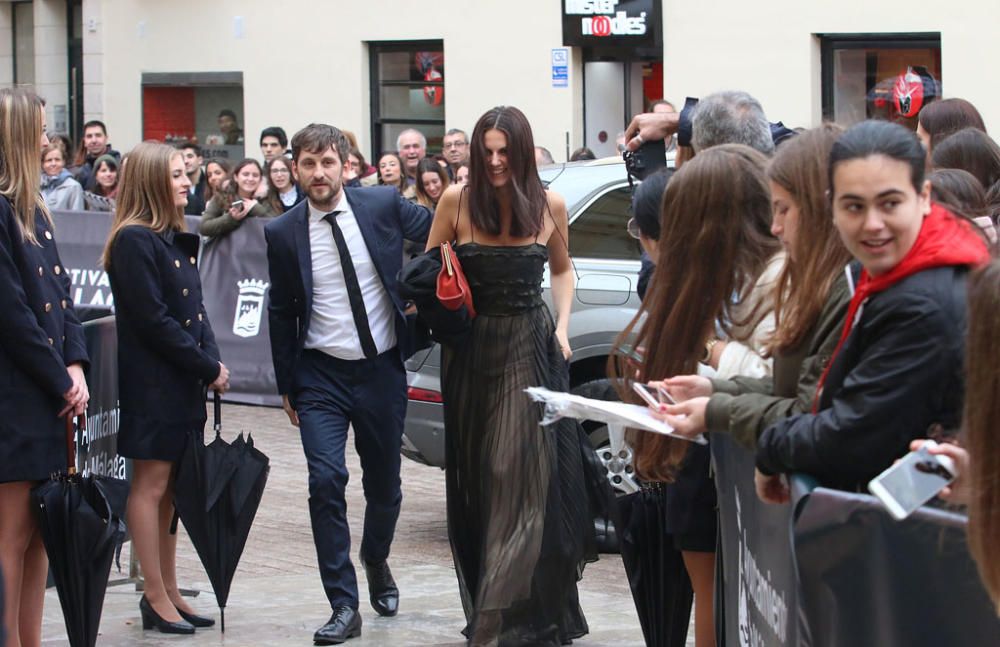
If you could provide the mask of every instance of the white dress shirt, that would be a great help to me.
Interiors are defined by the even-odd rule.
[[[338,251],[330,224],[323,219],[327,212],[320,211],[309,202],[309,230],[313,284],[312,295],[313,299],[309,328],[303,347],[319,350],[339,359],[352,360],[363,359],[364,355],[351,307]],[[332,211],[342,211],[337,217],[337,223],[342,232],[354,266],[362,294],[373,339],[380,354],[393,348],[397,343],[394,320],[394,307],[378,275],[353,211],[342,190],[340,199]]]

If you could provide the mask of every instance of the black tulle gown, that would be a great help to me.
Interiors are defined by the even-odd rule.
[[[544,386],[554,390],[568,390],[568,367],[559,350],[551,315],[541,298],[541,281],[548,250],[541,244],[501,247],[466,243],[455,248],[472,289],[477,315],[470,335],[459,347],[445,347],[443,355],[443,388],[446,436],[448,528],[467,624],[463,631],[472,645],[560,645],[589,631],[576,593],[584,562],[596,559],[593,517],[587,494],[599,487],[584,462],[585,440],[575,420],[562,420],[551,426],[540,427],[542,408],[523,392],[528,386]]]

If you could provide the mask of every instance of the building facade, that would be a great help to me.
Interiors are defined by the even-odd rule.
[[[1000,23],[1000,4],[976,0],[961,0],[934,15],[897,0],[800,3],[787,0],[752,3],[731,0],[679,3],[648,0],[476,0],[466,3],[419,3],[408,0],[327,1],[197,0],[33,0],[0,2],[0,85],[31,83],[47,99],[50,130],[78,138],[83,121],[102,118],[116,147],[125,150],[143,139],[198,139],[214,156],[257,156],[259,131],[277,124],[290,133],[312,121],[330,122],[353,132],[367,157],[395,147],[395,136],[407,126],[421,129],[435,152],[447,128],[470,130],[479,116],[495,104],[520,106],[532,123],[536,140],[561,161],[576,147],[588,146],[600,155],[610,154],[629,117],[663,96],[679,106],[685,98],[728,88],[746,89],[760,99],[771,120],[808,128],[830,118],[846,124],[872,115],[911,123],[920,106],[938,96],[961,96],[978,105],[988,125],[1000,123],[1000,108],[991,101],[998,93],[982,66],[995,46],[991,28]]]

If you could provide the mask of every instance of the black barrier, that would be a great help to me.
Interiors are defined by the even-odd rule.
[[[746,646],[769,646],[798,645],[798,625],[796,621],[796,583],[791,542],[791,507],[766,505],[756,497],[753,480],[755,464],[754,455],[735,443],[728,434],[713,434],[711,441],[719,506],[722,591],[717,591],[717,603],[726,611],[720,623],[724,637],[719,644]]]
[[[276,380],[270,351],[267,309],[267,296],[270,285],[264,231],[267,220],[249,217],[234,231],[205,245],[202,251],[200,268],[205,306],[224,362],[231,372],[230,389],[225,399],[241,402],[278,406],[281,402],[276,390]]]
[[[940,647],[946,645],[1000,646],[1000,622],[982,586],[965,542],[965,516],[925,507],[903,522],[896,522],[873,496],[822,489],[804,477],[793,477],[791,505],[764,505],[756,496],[753,483],[754,455],[721,433],[711,440],[719,498],[722,589],[716,595],[720,644],[736,647],[781,646],[849,647],[875,645],[882,647]]]
[[[72,281],[71,298],[77,309],[93,308],[100,311],[112,307],[113,299],[107,275],[100,265],[100,260],[112,221],[112,214],[107,212],[69,211],[55,211],[53,215],[59,252],[64,268]],[[200,217],[185,217],[189,231],[196,231]]]
[[[130,462],[117,454],[117,439],[119,423],[117,346],[116,330],[114,317],[105,317],[83,323],[90,364],[87,373],[88,388],[91,396],[87,411],[86,429],[77,435],[77,470],[87,470],[91,473],[125,479],[130,476]]]

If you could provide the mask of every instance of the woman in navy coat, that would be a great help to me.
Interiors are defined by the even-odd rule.
[[[193,633],[195,627],[211,626],[215,621],[197,616],[180,595],[175,572],[176,536],[168,533],[173,514],[173,474],[189,438],[200,440],[206,420],[205,385],[221,393],[227,389],[229,373],[223,364],[203,304],[197,261],[199,237],[186,232],[183,211],[190,186],[180,152],[164,144],[142,143],[128,155],[109,238],[103,256],[115,300],[118,337],[120,417],[118,452],[133,460],[134,471],[127,512],[128,523],[145,580],[145,593],[139,604],[144,629],[154,628],[165,633]]]
[[[47,556],[32,513],[29,495],[31,487],[54,472],[67,469],[65,415],[84,414],[89,396],[83,370],[88,360],[82,328],[70,302],[70,280],[62,265],[55,244],[52,219],[40,195],[37,159],[48,140],[45,134],[43,101],[30,91],[5,89],[0,90],[0,317],[0,566],[4,579],[3,622],[9,644],[27,646],[39,645],[47,566]]]

